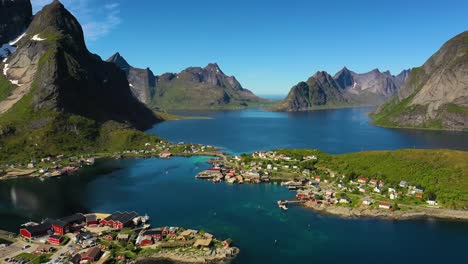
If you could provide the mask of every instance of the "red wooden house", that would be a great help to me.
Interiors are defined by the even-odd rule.
[[[102,252],[100,248],[98,247],[95,247],[91,248],[85,253],[81,256],[81,261],[94,262],[98,260],[99,260],[100,257]]]
[[[30,239],[41,236],[46,235],[51,228],[51,224],[49,223],[42,223],[42,224],[31,226],[26,226],[20,229],[20,235],[26,238]]]
[[[149,230],[144,232],[143,235],[146,236],[152,237],[154,240],[161,241],[163,238],[163,234],[161,229],[159,228],[157,229]]]
[[[134,225],[133,219],[139,215],[135,212],[116,212],[106,218],[101,220],[100,223],[102,225],[110,226],[116,229],[123,229],[124,227],[128,227]]]
[[[146,236],[141,240],[140,245],[143,246],[148,246],[153,244],[154,242],[153,243],[153,238],[150,236]]]
[[[62,241],[62,237],[60,236],[55,235],[51,235],[48,239],[48,242],[53,245],[60,245],[60,244]]]
[[[62,235],[82,228],[83,227],[86,220],[85,216],[82,214],[78,213],[73,215],[59,219],[60,220],[51,221],[52,223],[52,227],[54,231],[54,233]]]

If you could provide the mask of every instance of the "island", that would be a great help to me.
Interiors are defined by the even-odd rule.
[[[149,215],[140,216],[135,212],[115,212],[111,214],[95,213],[84,214],[78,213],[58,219],[47,219],[39,223],[29,222],[20,226],[19,235],[4,231],[0,232],[0,256],[2,262],[27,263],[125,263],[133,263],[149,259],[166,259],[186,263],[203,263],[217,261],[227,261],[232,259],[239,253],[239,249],[232,246],[232,239],[219,240],[206,231],[170,226],[151,228]]]
[[[281,209],[287,210],[290,205],[302,205],[317,211],[347,217],[378,217],[396,219],[403,219],[423,217],[432,217],[468,220],[468,152],[452,150],[427,150],[407,149],[392,151],[372,151],[335,155],[328,154],[318,150],[304,149],[292,150],[281,149],[273,151],[258,151],[250,154],[210,160],[213,167],[196,175],[196,178],[233,184],[256,183],[269,183],[280,184],[297,194],[293,198],[289,197],[276,202]]]

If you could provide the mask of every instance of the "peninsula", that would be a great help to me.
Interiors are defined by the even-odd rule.
[[[200,173],[195,177],[216,182],[223,181],[234,184],[271,182],[278,183],[296,193],[292,201],[284,200],[278,201],[278,206],[286,211],[291,204],[300,204],[318,211],[349,217],[380,217],[396,219],[416,218],[425,216],[468,220],[468,167],[466,163],[468,152],[451,150],[419,150],[375,151],[336,155],[332,155],[316,150],[291,150],[282,149],[274,151],[261,151],[227,158],[226,162],[213,160],[214,167]]]

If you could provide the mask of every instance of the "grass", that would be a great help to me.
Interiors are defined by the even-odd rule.
[[[49,261],[52,254],[47,254],[37,255],[29,253],[22,253],[14,257],[16,258],[14,259],[27,261],[28,264],[38,264],[45,263]]]
[[[0,74],[0,101],[1,101],[9,97],[10,96],[13,89],[13,85],[7,80],[3,74]]]

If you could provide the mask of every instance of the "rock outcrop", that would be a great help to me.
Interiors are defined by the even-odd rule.
[[[383,126],[459,130],[468,130],[468,31],[464,31],[447,42],[432,56],[420,67],[412,69],[409,75],[408,80],[396,96],[380,107],[371,115],[374,119],[375,123]]]

